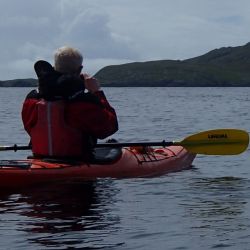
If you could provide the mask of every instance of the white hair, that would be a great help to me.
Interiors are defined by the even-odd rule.
[[[59,48],[55,51],[54,56],[54,66],[55,70],[61,73],[77,73],[81,67],[82,66],[83,58],[82,54],[76,49],[71,47],[64,46],[64,47]]]

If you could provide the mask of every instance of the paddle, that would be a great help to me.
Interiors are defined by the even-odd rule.
[[[20,150],[31,150],[31,146],[19,146],[15,144],[12,146],[0,146],[0,151],[6,151],[11,150],[15,151]]]
[[[216,155],[234,155],[239,154],[243,152],[247,149],[249,142],[249,135],[246,131],[242,130],[234,129],[216,129],[214,130],[210,130],[191,135],[187,137],[181,141],[165,142],[167,141],[153,142],[143,142],[121,143],[117,142],[113,143],[100,143],[95,146],[98,147],[119,147],[142,146],[159,146],[163,147],[172,146],[182,146],[190,152],[197,154]],[[16,145],[12,146],[0,146],[0,151],[11,150],[17,151],[18,150],[28,150],[32,148],[29,146],[19,146]]]
[[[104,147],[106,146],[115,147],[144,146],[160,146],[164,147],[169,146],[182,146],[190,152],[197,154],[216,155],[234,155],[239,154],[243,152],[247,149],[249,142],[249,135],[246,131],[242,130],[234,129],[217,129],[211,130],[201,132],[187,137],[180,142],[176,141],[170,142],[163,141],[159,142],[149,142],[127,143],[113,143],[97,144],[97,147]]]

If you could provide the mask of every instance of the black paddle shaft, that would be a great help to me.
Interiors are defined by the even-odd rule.
[[[16,151],[19,150],[31,150],[31,146],[19,146],[15,144],[16,145],[10,146],[5,146],[0,148],[0,152],[2,150],[7,150],[5,151],[10,150]]]
[[[105,147],[139,147],[154,146],[158,146],[165,147],[174,145],[174,142],[166,142],[164,139],[163,141],[153,142],[127,142],[121,143],[117,142],[105,143],[99,143],[96,145],[95,146],[96,148]],[[29,145],[19,146],[15,144],[16,145],[10,146],[4,146],[0,148],[0,151],[4,151],[11,150],[15,151],[22,150],[30,150],[33,148]]]
[[[96,147],[127,147],[146,146],[158,146],[165,147],[174,145],[174,142],[167,142],[164,140],[160,142],[128,142],[121,143],[117,142],[113,143],[100,143],[95,146]]]

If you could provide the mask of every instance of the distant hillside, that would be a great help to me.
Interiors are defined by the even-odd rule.
[[[173,86],[222,86],[226,87],[231,86],[250,86],[250,43],[245,44],[247,45],[235,47],[225,47],[213,50],[203,55],[193,58],[185,60],[163,60],[143,62],[137,62],[119,65],[106,66],[96,73],[95,77],[100,81],[102,86],[113,86],[117,87],[132,86],[146,87],[155,86],[162,86],[166,87]],[[18,80],[0,81],[0,87],[37,87],[37,79],[16,79]]]
[[[139,62],[103,67],[95,76],[102,84],[102,86],[250,86],[250,43],[245,44],[247,45],[235,47],[225,47],[213,50],[201,56],[185,60],[166,60],[143,62]]]
[[[17,80],[12,80],[0,81],[0,87],[37,87],[38,83],[36,79],[15,79]]]

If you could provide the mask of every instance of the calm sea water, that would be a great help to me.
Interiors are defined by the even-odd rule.
[[[246,250],[250,249],[250,151],[248,150],[242,154],[234,156],[211,156],[197,155],[192,169],[170,174],[160,177],[147,179],[101,180],[91,184],[43,187],[30,190],[22,190],[10,193],[1,189],[0,198],[0,249],[106,249],[128,250],[132,249],[157,250],[213,249]],[[250,88],[105,88],[105,92],[112,105],[116,108],[121,129],[112,137],[121,141],[180,140],[189,135],[205,130],[219,128],[239,128],[250,132]],[[0,88],[0,145],[27,144],[29,139],[22,126],[20,115],[22,102],[29,88]],[[28,152],[24,151],[14,152],[0,152],[2,159],[15,159],[27,157]]]

